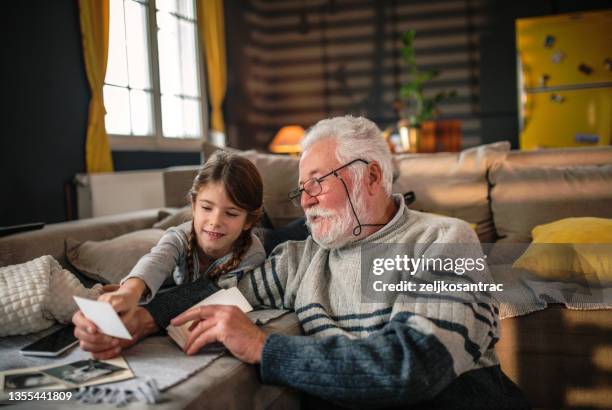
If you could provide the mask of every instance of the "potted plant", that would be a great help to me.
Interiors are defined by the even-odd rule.
[[[441,73],[435,69],[425,70],[419,69],[416,63],[416,54],[414,44],[416,30],[409,30],[403,36],[402,41],[403,45],[401,51],[403,59],[409,71],[409,80],[400,89],[399,93],[401,98],[396,107],[400,119],[398,126],[403,147],[406,151],[417,152],[422,141],[421,134],[422,129],[427,128],[435,133],[435,124],[431,120],[439,114],[438,104],[444,100],[457,96],[456,90],[438,92],[432,96],[425,96],[423,91],[424,85],[438,77]]]

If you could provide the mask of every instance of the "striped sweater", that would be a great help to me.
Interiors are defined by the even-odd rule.
[[[361,249],[365,243],[393,243],[418,244],[422,247],[433,244],[479,243],[476,235],[466,223],[455,219],[438,217],[409,210],[397,197],[398,212],[385,227],[366,238],[339,249],[328,250],[317,245],[311,237],[301,242],[288,242],[277,247],[265,264],[240,280],[238,286],[253,305],[290,309],[295,311],[306,335],[315,337],[271,335],[265,344],[261,366],[261,375],[264,382],[289,385],[328,399],[358,401],[363,405],[402,398],[402,402],[417,402],[433,397],[458,376],[470,370],[498,364],[493,345],[498,338],[498,321],[493,307],[458,303],[407,303],[401,296],[389,303],[361,303]],[[467,257],[477,257],[481,255],[463,255]]]
[[[226,287],[237,285],[253,306],[295,310],[306,336],[269,335],[266,340],[260,367],[260,376],[264,383],[287,385],[325,399],[364,406],[394,405],[420,402],[433,398],[459,376],[471,370],[498,365],[494,349],[499,330],[496,307],[484,304],[426,302],[408,303],[401,295],[386,303],[362,303],[361,286],[361,248],[367,243],[389,243],[418,244],[426,249],[433,244],[479,243],[476,235],[466,223],[456,219],[435,216],[409,210],[399,196],[395,198],[399,210],[389,223],[372,235],[339,249],[328,250],[317,245],[311,237],[304,241],[290,241],[279,245],[261,267],[238,276],[222,277],[219,286]],[[157,318],[159,310],[152,314],[161,326],[165,325],[163,319]],[[173,305],[174,312],[168,314],[167,320],[181,310]],[[482,255],[463,255],[477,257]]]

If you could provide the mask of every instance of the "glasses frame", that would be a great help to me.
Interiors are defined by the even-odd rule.
[[[361,162],[369,166],[370,161],[359,158],[347,163],[339,167],[320,177],[314,177],[307,180],[301,184],[301,187],[294,190],[288,193],[288,197],[294,206],[300,207],[300,203],[302,194],[304,192],[311,197],[319,196],[322,192],[322,188],[321,183],[326,178],[332,175],[336,176],[337,178],[341,178],[337,173],[341,170],[355,163]],[[303,187],[311,181],[316,181],[318,184],[319,192],[315,194],[312,194]]]

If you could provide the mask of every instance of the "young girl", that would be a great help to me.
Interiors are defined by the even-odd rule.
[[[218,150],[205,164],[195,178],[188,195],[192,206],[193,220],[173,228],[168,229],[151,252],[140,259],[129,275],[122,280],[119,288],[112,292],[101,295],[99,299],[110,303],[118,313],[130,313],[140,301],[149,302],[164,283],[172,281],[177,284],[195,281],[201,278],[216,280],[222,275],[234,274],[261,265],[265,259],[265,252],[260,240],[250,232],[262,214],[263,186],[261,176],[253,164],[245,158]]]

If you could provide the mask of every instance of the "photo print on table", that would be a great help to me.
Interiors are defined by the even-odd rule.
[[[94,359],[83,360],[52,368],[44,369],[43,372],[66,383],[73,385],[80,385],[101,377],[110,375],[119,371],[126,370],[125,368],[102,362]]]

